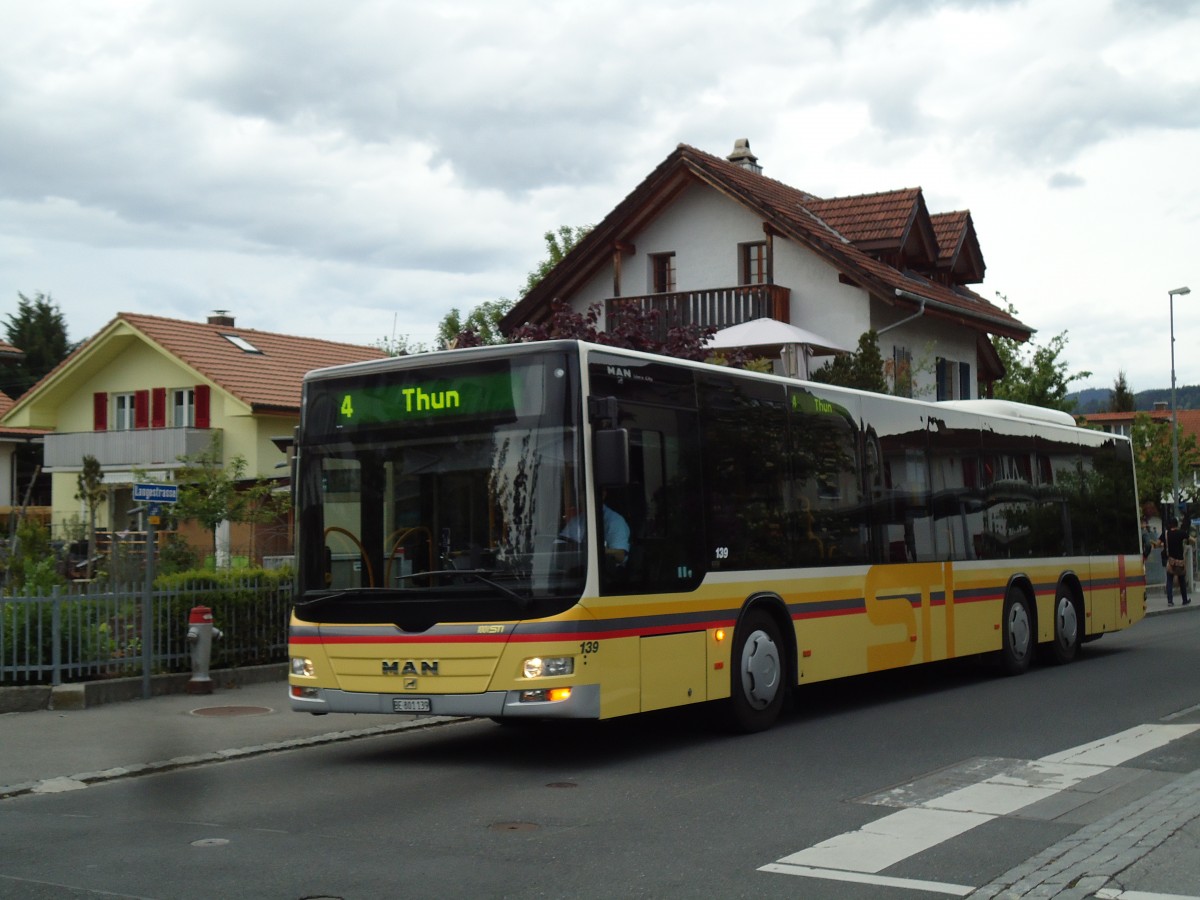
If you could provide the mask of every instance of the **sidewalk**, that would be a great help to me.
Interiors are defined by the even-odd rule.
[[[0,799],[17,795],[79,789],[97,782],[315,744],[443,724],[454,719],[389,715],[311,716],[290,711],[286,682],[277,681],[230,688],[216,688],[211,695],[175,694],[64,711],[44,710],[0,714],[3,751],[0,755]]]

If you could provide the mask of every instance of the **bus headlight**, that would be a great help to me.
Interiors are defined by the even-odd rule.
[[[314,677],[314,667],[311,659],[299,657],[291,657],[291,673],[296,676],[309,677]]]
[[[568,675],[573,674],[574,668],[574,658],[570,656],[562,657],[539,657],[529,658],[524,661],[523,670],[524,678],[533,678]]]

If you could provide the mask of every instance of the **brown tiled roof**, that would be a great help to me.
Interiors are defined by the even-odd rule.
[[[921,197],[921,189],[917,187],[878,193],[828,199],[815,199],[806,203],[806,208],[847,239],[857,244],[892,242],[899,246],[913,218],[915,209]]]
[[[21,358],[25,355],[22,350],[4,341],[0,341],[0,358]]]
[[[124,322],[220,387],[257,411],[273,410],[295,412],[299,410],[303,375],[313,369],[386,357],[387,353],[381,349],[217,324],[191,322],[133,313],[120,313],[106,329],[119,321]],[[248,352],[227,339],[226,335],[236,336],[261,352]]]
[[[1166,424],[1170,422],[1171,413],[1169,409],[1155,409],[1153,410],[1139,410],[1131,412],[1101,412],[1084,414],[1079,417],[1088,423],[1101,424],[1131,424],[1137,416],[1142,415],[1148,416],[1152,421]],[[1176,410],[1181,432],[1200,435],[1200,410],[1184,409]]]
[[[744,201],[769,219],[776,218],[783,233],[815,249],[841,269],[843,275],[855,280],[885,302],[911,307],[916,301],[898,296],[895,291],[902,291],[931,299],[940,308],[927,311],[927,315],[956,319],[992,333],[1024,340],[1030,337],[1032,330],[1005,310],[961,285],[945,285],[920,272],[897,269],[865,252],[809,209],[815,198],[694,148],[682,146],[676,151],[692,168],[719,183],[736,184]]]
[[[549,314],[551,300],[571,292],[611,260],[611,249],[654,218],[680,191],[699,180],[760,215],[766,226],[823,256],[847,280],[860,286],[883,302],[914,310],[920,302],[909,295],[930,300],[925,314],[955,321],[987,333],[1027,340],[1033,331],[1014,316],[962,285],[941,283],[930,273],[896,268],[857,245],[870,241],[891,242],[897,250],[903,249],[902,209],[911,225],[924,213],[931,265],[942,252],[918,188],[854,197],[825,200],[682,143],[505,316],[501,325],[506,332],[527,321],[538,321]]]
[[[964,210],[930,215],[938,244],[939,252],[939,263],[947,264],[951,263],[965,237],[970,218],[969,211]]]

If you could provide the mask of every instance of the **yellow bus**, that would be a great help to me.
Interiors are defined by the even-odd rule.
[[[290,705],[297,711],[529,718],[606,718],[709,701],[737,730],[760,731],[775,722],[789,692],[809,683],[966,655],[993,654],[1010,674],[1024,672],[1036,655],[1060,664],[1074,659],[1082,643],[1135,623],[1145,614],[1145,591],[1130,444],[1124,438],[1076,427],[1068,414],[997,401],[920,402],[572,341],[551,341],[424,354],[320,370],[306,377],[296,460],[297,596],[290,628]]]

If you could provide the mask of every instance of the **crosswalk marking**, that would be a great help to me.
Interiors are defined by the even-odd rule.
[[[1127,761],[1157,749],[1200,729],[1200,725],[1144,725],[1035,760],[970,785],[959,787],[789,855],[758,869],[766,872],[903,887],[962,895],[974,888],[931,882],[909,879],[893,879],[877,874],[897,863],[995,819],[1050,798]],[[1138,900],[1135,895],[1125,892],[1120,900]],[[898,797],[906,792],[892,791]]]

